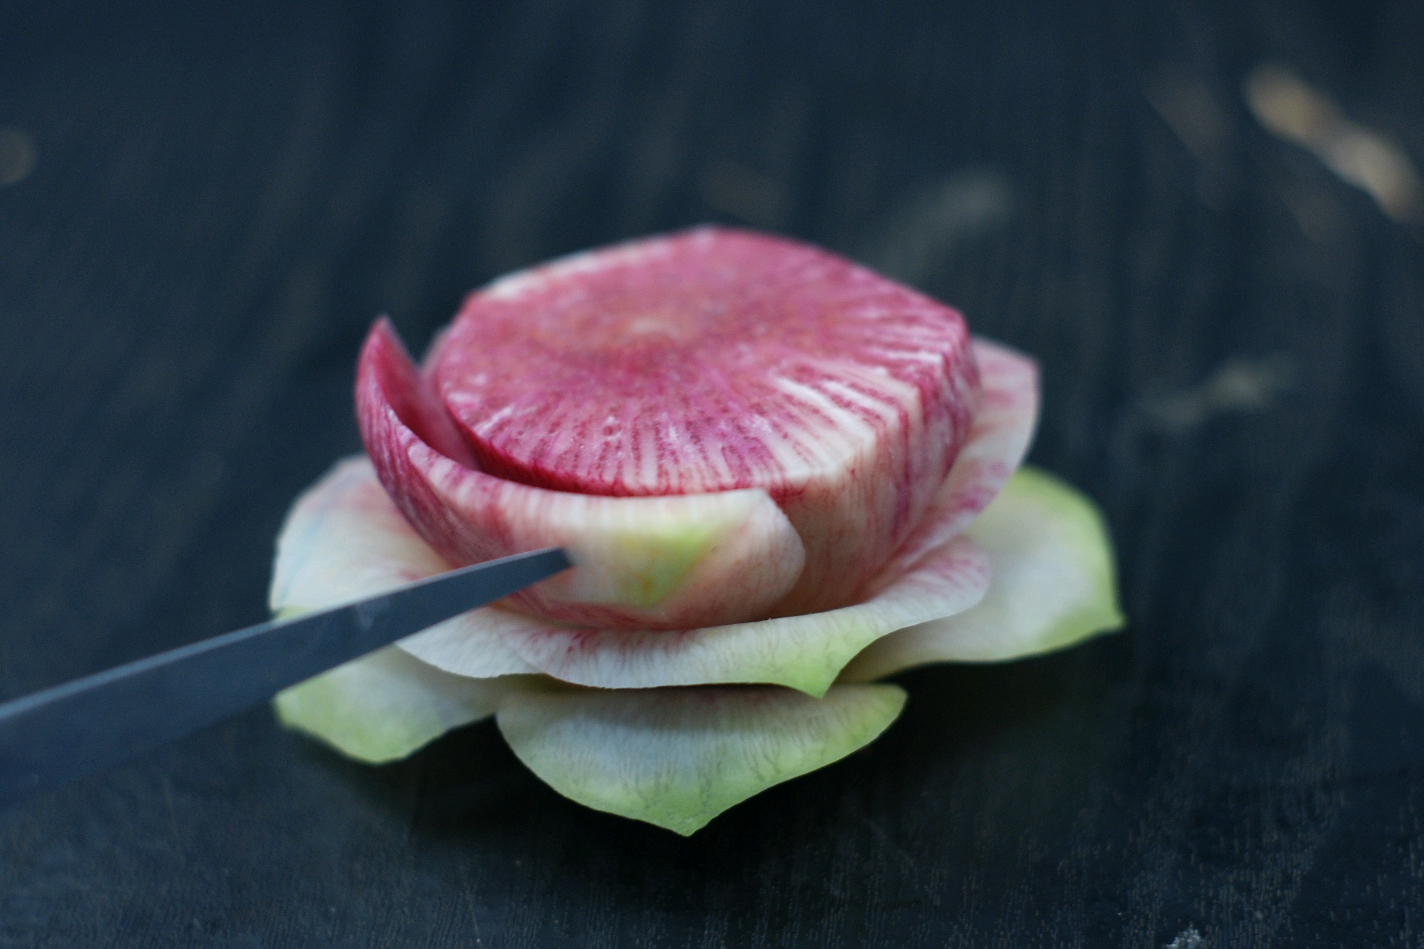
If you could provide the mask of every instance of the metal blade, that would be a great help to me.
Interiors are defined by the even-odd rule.
[[[120,666],[0,705],[0,807],[32,792],[55,786],[142,753],[242,711],[303,680],[567,569],[571,565],[562,549],[550,548],[454,570],[363,601],[293,619],[262,623]]]

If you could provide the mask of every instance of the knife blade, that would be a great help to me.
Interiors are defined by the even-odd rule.
[[[558,573],[572,565],[561,548],[547,548],[453,570],[361,601],[290,619],[270,621],[207,639],[56,686],[0,705],[0,808],[35,791],[51,788],[138,755],[245,710],[289,686]]]

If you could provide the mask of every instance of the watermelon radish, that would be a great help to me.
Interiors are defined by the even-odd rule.
[[[805,245],[745,232],[706,228],[570,257],[499,281],[471,295],[418,369],[385,320],[373,327],[358,364],[357,413],[369,456],[340,463],[296,502],[280,537],[270,600],[279,614],[321,608],[463,564],[556,543],[569,549],[576,569],[492,606],[473,611],[284,692],[276,702],[281,720],[363,761],[391,761],[445,731],[491,714],[520,760],[562,794],[587,805],[690,834],[729,806],[779,782],[830,763],[871,741],[900,713],[903,691],[870,681],[922,662],[999,660],[1054,649],[1120,625],[1110,543],[1092,503],[1048,474],[1020,468],[1038,416],[1038,383],[1033,361],[995,343],[970,339],[958,313],[838,257]]]
[[[499,727],[517,756],[537,775],[562,794],[589,807],[652,823],[685,835],[693,833],[724,810],[776,784],[834,762],[870,742],[895,720],[906,696],[897,686],[880,684],[837,685],[819,700],[791,690],[751,686],[668,688],[631,691],[577,688],[526,678],[475,680],[439,672],[392,647],[328,672],[282,692],[274,703],[282,723],[324,740],[350,758],[374,764],[397,760],[448,730],[496,714]]]
[[[951,616],[976,605],[990,585],[987,557],[973,542],[958,537],[941,547],[872,598],[861,603],[822,612],[683,631],[630,631],[562,627],[495,609],[481,617],[496,627],[509,649],[538,670],[566,682],[615,689],[726,683],[762,683],[786,686],[818,697],[824,694],[842,670],[864,647],[893,631],[933,619]],[[402,646],[413,655],[445,671],[468,675],[474,671],[452,653],[461,639],[451,628],[406,641]]]

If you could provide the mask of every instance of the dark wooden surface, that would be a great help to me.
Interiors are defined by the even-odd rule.
[[[0,698],[262,619],[271,542],[288,502],[335,458],[358,447],[348,392],[359,339],[375,315],[387,311],[416,347],[450,316],[464,291],[503,271],[578,248],[709,219],[775,229],[866,259],[965,309],[975,329],[1033,351],[1044,365],[1046,413],[1033,457],[1100,499],[1120,550],[1127,633],[1049,658],[995,667],[927,669],[901,677],[912,695],[905,717],[864,754],[753,799],[689,840],[570,805],[522,769],[488,723],[451,735],[404,764],[366,770],[278,729],[263,709],[114,771],[0,814],[0,947],[43,946],[1083,946],[1424,946],[1424,243],[1303,148],[1270,135],[1245,105],[1242,83],[1260,63],[1281,62],[1424,163],[1424,6],[1409,0],[1120,3],[778,4],[746,0],[328,5],[313,3],[86,5],[13,1],[0,6],[0,548]]]

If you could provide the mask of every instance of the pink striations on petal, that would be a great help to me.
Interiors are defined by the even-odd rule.
[[[388,322],[374,326],[360,357],[356,390],[358,418],[365,443],[383,485],[412,526],[440,555],[453,564],[472,563],[551,545],[566,546],[578,567],[513,596],[509,603],[533,614],[558,621],[618,628],[673,628],[733,622],[763,614],[796,580],[804,560],[800,539],[765,492],[752,490],[683,497],[617,498],[583,496],[534,487],[496,478],[449,456],[461,452],[425,384]],[[656,530],[673,523],[703,530],[711,544],[666,598],[647,605],[622,596],[629,577],[628,537],[638,542],[640,527],[654,535],[652,559],[662,550],[677,551],[677,537],[657,548]],[[450,445],[449,455],[432,444]]]
[[[885,566],[866,583],[861,595],[868,595],[890,583],[932,551],[959,534],[985,509],[1020,465],[1031,443],[1039,412],[1038,370],[1034,361],[1000,344],[977,338],[972,342],[981,380],[981,405],[968,439],[920,523]]]
[[[978,403],[978,377],[963,319],[948,307],[826,251],[778,238],[725,229],[704,228],[578,255],[515,275],[472,294],[428,360],[435,389],[486,472],[511,481],[586,495],[648,496],[765,488],[795,526],[806,549],[807,565],[797,585],[773,611],[780,616],[842,606],[914,529],[969,433]]]

